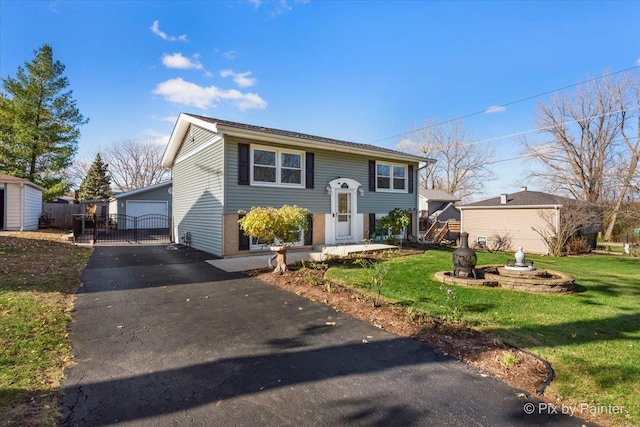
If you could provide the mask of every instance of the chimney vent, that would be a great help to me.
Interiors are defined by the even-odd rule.
[[[520,189],[521,192],[527,191],[527,187],[525,186],[521,186]]]
[[[507,204],[508,195],[506,193],[502,193],[500,197],[500,203],[503,204]]]

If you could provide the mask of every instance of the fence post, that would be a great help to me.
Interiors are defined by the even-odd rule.
[[[94,245],[97,241],[97,218],[96,214],[93,214],[93,243]]]

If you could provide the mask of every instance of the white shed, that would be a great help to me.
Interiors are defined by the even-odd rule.
[[[39,218],[42,212],[42,198],[43,188],[27,180],[0,173],[0,230],[9,230],[18,231],[35,230],[38,228]]]

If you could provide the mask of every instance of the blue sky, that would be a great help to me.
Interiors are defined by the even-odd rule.
[[[183,111],[235,121],[393,148],[403,134],[428,120],[445,121],[583,81],[591,77],[640,65],[640,1],[456,2],[396,1],[98,1],[0,1],[0,77],[15,76],[18,67],[33,58],[33,51],[46,42],[53,47],[55,58],[63,63],[80,111],[91,121],[82,128],[78,157],[89,157],[115,140],[153,138],[166,141],[178,114]],[[496,160],[517,157],[521,150],[516,137],[500,137],[535,129],[535,105],[549,95],[506,106],[498,112],[476,114],[463,120],[466,128],[486,145],[496,150]],[[496,180],[486,188],[489,195],[518,190],[523,162],[515,160],[495,164]]]

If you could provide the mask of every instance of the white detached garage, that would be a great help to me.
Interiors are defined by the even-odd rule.
[[[36,230],[38,227],[39,218],[42,212],[42,198],[43,188],[27,180],[0,173],[0,230],[24,231],[29,230]]]
[[[118,194],[110,198],[109,214],[117,214],[118,229],[129,229],[134,227],[134,220],[139,228],[168,228],[171,214],[171,197],[172,181],[156,184],[142,188]]]

